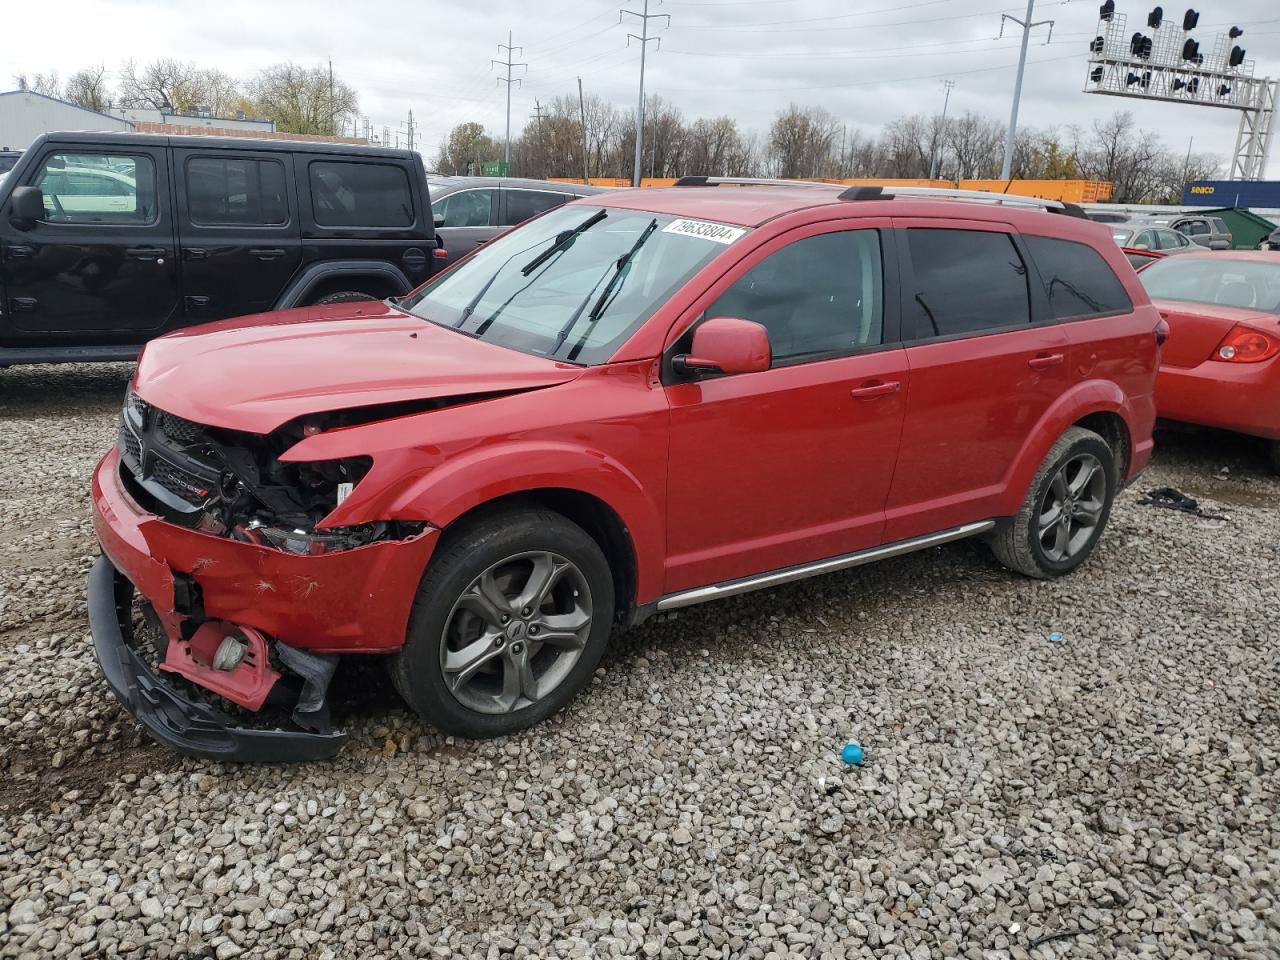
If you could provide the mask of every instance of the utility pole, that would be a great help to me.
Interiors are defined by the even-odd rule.
[[[950,93],[956,83],[949,79],[944,81],[945,92],[944,97],[944,104],[938,131],[935,136],[931,152],[930,170],[928,176],[929,180],[935,179],[939,156],[939,138],[945,134],[945,125]]]
[[[642,26],[642,34],[638,36],[629,32],[627,40],[629,46],[632,39],[639,41],[641,48],[639,97],[636,125],[636,139],[632,186],[639,187],[641,175],[643,133],[645,103],[644,80],[647,44],[651,40],[657,40],[660,50],[660,38],[651,37],[648,32],[648,23],[650,19],[666,19],[668,28],[670,24],[670,14],[649,14],[649,0],[644,0],[642,12],[627,10],[620,10],[620,24],[626,14],[640,19]]]
[[[490,66],[506,66],[506,76],[497,78],[499,82],[504,82],[506,86],[506,130],[504,152],[504,163],[510,164],[510,123],[511,101],[511,87],[512,83],[522,84],[522,78],[513,78],[512,71],[514,67],[522,67],[527,71],[528,63],[513,62],[512,57],[518,49],[522,53],[523,47],[512,47],[512,34],[509,30],[508,45],[498,44],[500,51],[506,49],[506,60],[490,60]]]
[[[335,107],[332,59],[328,59],[328,81],[329,91],[330,123],[329,132],[331,136],[334,135],[335,123]]]
[[[545,157],[543,154],[543,145],[541,129],[541,121],[543,118],[543,108],[541,108],[539,99],[535,98],[535,112],[528,117],[536,121],[535,136],[538,153],[539,168],[544,180],[545,179],[546,169]]]
[[[1028,0],[1025,18],[1020,20],[1007,14],[1002,14],[1000,36],[1002,36],[1006,19],[1022,27],[1022,38],[1009,124],[1006,139],[1004,159],[1000,178],[1004,180],[1010,179],[1020,99],[1030,33],[1034,27],[1049,24],[1048,43],[1051,39],[1054,20],[1032,21],[1035,0]]]
[[[411,108],[408,112],[408,118],[405,124],[407,143],[407,149],[411,151],[414,149],[416,125]],[[399,144],[399,138],[397,135],[397,147]]]
[[[582,81],[581,76],[577,78],[578,83],[580,106],[580,115],[582,131],[583,157],[583,183],[590,185],[587,131],[585,116],[585,110]]]

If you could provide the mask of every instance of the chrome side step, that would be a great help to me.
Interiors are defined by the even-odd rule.
[[[991,530],[995,525],[995,520],[985,520],[919,537],[880,546],[857,552],[677,593],[661,598],[657,604],[657,610],[664,611],[685,607],[712,600],[734,596],[756,590],[780,585],[814,576],[842,570],[962,539]]]

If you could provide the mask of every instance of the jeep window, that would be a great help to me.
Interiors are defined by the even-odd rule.
[[[649,212],[573,205],[561,207],[486,244],[459,265],[439,275],[406,300],[405,307],[423,319],[511,349],[588,365],[602,363],[700,268],[748,231],[740,228],[701,223]],[[699,230],[717,235],[720,241],[697,235]]]
[[[542,191],[510,189],[503,188],[503,193],[506,200],[506,212],[502,225],[511,225],[518,224],[544,211],[560,205],[573,198],[564,194]]]
[[[441,197],[433,203],[433,214],[444,217],[446,227],[483,227],[492,225],[491,213],[495,191],[491,189],[462,190]]]
[[[774,365],[844,354],[883,341],[883,290],[881,245],[878,230],[859,230],[825,234],[798,240],[775,252],[738,279],[704,314],[708,317],[735,317],[758,322],[768,330]]]
[[[155,169],[152,160],[145,156],[110,156],[102,154],[56,153],[46,157],[35,181],[44,195],[45,219],[49,223],[84,224],[145,225],[156,222],[158,212]]]
[[[1253,309],[1280,314],[1280,265],[1272,262],[1240,260],[1228,257],[1192,257],[1188,256],[1160,260],[1137,274],[1152,299],[1180,301]]]
[[[332,227],[408,227],[414,223],[413,203],[408,176],[402,167],[386,163],[323,161],[314,161],[308,166],[314,217],[318,225]]]
[[[1045,285],[1051,310],[1056,319],[1079,318],[1128,311],[1133,306],[1122,285],[1104,259],[1088,244],[1036,236],[1025,236],[1025,241]]]
[[[913,319],[914,339],[955,336],[1030,323],[1030,302],[1026,268],[1010,236],[1000,232],[921,228],[906,230],[916,289],[906,291],[907,315]]]
[[[277,225],[286,223],[288,219],[284,166],[280,161],[230,157],[195,157],[186,160],[186,186],[188,210],[191,223],[199,225]]]

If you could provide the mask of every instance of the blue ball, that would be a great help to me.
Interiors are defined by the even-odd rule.
[[[864,752],[862,747],[856,743],[848,743],[843,748],[841,752],[841,758],[846,764],[855,765],[860,764],[864,757]]]

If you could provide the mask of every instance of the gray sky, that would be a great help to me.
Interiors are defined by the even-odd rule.
[[[509,28],[528,68],[524,85],[512,88],[512,135],[526,123],[538,100],[576,92],[577,75],[589,91],[629,106],[637,96],[639,48],[625,36],[639,29],[634,17],[619,25],[617,4],[603,0],[488,0],[446,3],[429,0],[200,0],[59,0],[55,28],[40,4],[11,2],[4,17],[8,37],[55,37],[52,43],[8,43],[0,54],[0,90],[9,86],[13,73],[57,70],[62,77],[89,63],[103,62],[114,72],[124,58],[178,57],[247,77],[263,65],[287,59],[310,64],[333,58],[335,72],[360,92],[362,110],[376,127],[398,129],[412,108],[428,156],[451,126],[474,118],[502,137],[505,93],[489,66]],[[869,135],[899,113],[939,110],[946,77],[956,80],[950,107],[1007,119],[1018,49],[1018,29],[1010,24],[999,41],[1000,12],[1023,16],[1023,3],[980,0],[651,0],[651,11],[671,14],[670,28],[652,21],[663,42],[648,57],[647,90],[676,103],[687,116],[729,114],[746,127],[762,129],[786,103],[819,104]],[[1219,109],[1121,100],[1082,93],[1088,42],[1096,30],[1098,0],[1037,0],[1035,20],[1055,20],[1052,43],[1046,45],[1047,27],[1036,28],[1031,45],[1019,124],[1039,126],[1086,124],[1126,107],[1179,151],[1194,137],[1194,151],[1230,156],[1239,114]],[[1232,23],[1245,27],[1243,42],[1260,75],[1280,76],[1280,5],[1274,0],[1222,0],[1198,5],[1202,48]],[[1148,4],[1118,0],[1133,29],[1145,29]],[[1165,5],[1166,17],[1180,20],[1186,5]],[[1280,177],[1280,157],[1272,157],[1269,173]]]

